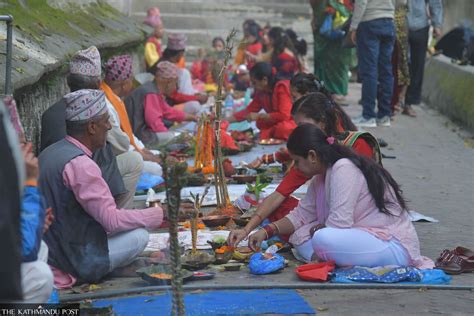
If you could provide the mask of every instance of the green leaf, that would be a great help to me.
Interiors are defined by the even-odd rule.
[[[252,184],[247,184],[247,191],[252,192],[254,191],[254,186],[250,185]]]

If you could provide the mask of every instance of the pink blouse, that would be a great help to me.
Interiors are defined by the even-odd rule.
[[[368,187],[363,173],[349,159],[341,159],[326,171],[325,176],[317,175],[312,179],[305,196],[299,203],[297,207],[286,216],[296,229],[290,238],[291,243],[298,245],[311,238],[309,231],[313,226],[319,223],[324,224],[328,227],[339,228],[356,228],[366,231],[383,240],[388,240],[395,238],[407,251],[411,259],[411,265],[421,268],[431,268],[435,265],[431,259],[421,256],[418,237],[414,227],[408,216],[408,212],[402,210],[391,188],[386,190],[385,194],[386,208],[393,216],[380,212],[376,206]]]
[[[164,124],[163,119],[166,119],[170,121],[175,121],[182,122],[185,118],[185,113],[182,111],[169,106],[161,94],[150,93],[146,95],[144,105],[144,114],[145,122],[149,129],[156,133],[160,132],[164,132],[168,131],[167,127]]]
[[[151,228],[159,228],[163,221],[163,212],[161,208],[149,208],[141,210],[127,210],[118,208],[108,186],[102,177],[101,171],[97,164],[91,159],[92,153],[89,149],[76,139],[66,135],[66,140],[84,151],[86,155],[79,156],[73,159],[66,164],[63,171],[63,180],[65,185],[73,192],[75,197],[85,211],[101,224],[105,231],[110,235],[120,232],[142,227]],[[54,267],[50,266],[53,272],[55,286],[60,289],[68,288],[74,285],[77,281],[75,277]]]
[[[163,220],[163,212],[161,208],[153,208],[130,210],[118,208],[108,186],[102,177],[100,167],[90,158],[92,154],[90,150],[79,141],[69,136],[65,136],[67,140],[84,151],[86,155],[79,156],[73,159],[65,165],[63,172],[63,179],[65,186],[69,188],[74,194],[77,200],[88,214],[101,224],[107,233],[112,234],[133,229],[142,227],[149,228],[158,228],[161,224]]]

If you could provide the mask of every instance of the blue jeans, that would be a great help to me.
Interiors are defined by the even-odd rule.
[[[362,115],[366,119],[378,117],[391,116],[391,102],[393,91],[393,78],[391,58],[394,46],[395,36],[395,29],[393,20],[388,18],[382,18],[360,23],[357,30],[357,49],[359,65],[359,70],[362,81],[362,100],[363,110]],[[375,105],[378,98],[378,114],[375,113]]]

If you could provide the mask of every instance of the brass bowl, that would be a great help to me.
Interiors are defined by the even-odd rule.
[[[244,247],[240,247],[236,248],[233,254],[233,258],[239,261],[245,261],[250,258],[250,256],[254,253],[249,247],[243,246]]]
[[[210,246],[211,245],[213,251],[214,249],[214,251],[223,246],[227,246],[227,241],[219,242],[211,241],[207,241],[207,242]]]
[[[171,284],[171,279],[172,271],[171,266],[167,265],[159,264],[161,265],[154,265],[141,268],[135,271],[141,278],[147,282],[152,285],[167,285]],[[187,271],[183,271],[183,281],[190,280],[193,276],[192,272]],[[171,277],[162,279],[154,277],[153,274],[157,274],[160,273],[167,274]]]
[[[241,227],[245,227],[250,220],[250,217],[232,217],[233,221],[239,226]]]
[[[228,252],[220,253],[216,253],[215,255],[215,259],[214,263],[217,264],[225,264],[231,259],[233,255],[233,251],[226,251]]]
[[[244,264],[238,263],[228,263],[224,265],[223,266],[226,271],[239,271],[243,265]]]
[[[206,216],[201,218],[201,219],[206,226],[209,227],[225,226],[228,222],[230,220],[230,216],[220,215],[213,215],[211,216]]]
[[[256,179],[257,175],[233,175],[232,178],[234,180],[238,183],[240,184],[253,183]]]
[[[214,261],[215,257],[205,252],[198,252],[195,254],[189,253],[183,256],[182,257],[182,267],[185,269],[192,271],[200,270],[205,268]]]

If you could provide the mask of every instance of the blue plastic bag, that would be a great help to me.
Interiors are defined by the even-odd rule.
[[[140,177],[135,190],[140,191],[147,190],[156,186],[163,183],[164,179],[160,176],[155,175],[148,173],[144,172]]]
[[[344,37],[346,32],[341,29],[333,29],[333,16],[332,14],[328,14],[324,20],[319,30],[320,35],[329,39],[334,40],[340,39]]]
[[[284,259],[281,255],[273,254],[273,259],[265,259],[262,253],[259,252],[252,255],[250,259],[248,267],[249,267],[251,273],[254,274],[259,275],[272,273],[284,268],[285,264]]]

